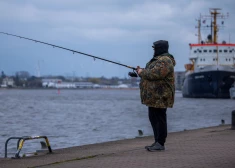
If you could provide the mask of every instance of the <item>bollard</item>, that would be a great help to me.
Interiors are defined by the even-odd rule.
[[[235,110],[233,111],[232,112],[232,116],[231,129],[234,130],[235,130]]]

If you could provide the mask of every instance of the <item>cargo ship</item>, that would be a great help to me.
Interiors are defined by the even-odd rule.
[[[230,94],[229,91],[235,81],[235,43],[230,43],[230,38],[228,42],[224,41],[218,42],[218,32],[220,28],[224,26],[224,20],[229,16],[220,13],[221,9],[217,8],[211,8],[210,11],[210,15],[200,16],[198,20],[198,26],[197,24],[198,34],[198,43],[194,44],[189,44],[190,50],[189,59],[190,63],[185,65],[186,72],[182,88],[182,93],[183,97],[196,98],[230,98]],[[202,40],[201,35],[201,29],[209,29],[210,33],[207,37],[206,40]],[[209,25],[201,26],[209,21]],[[217,19],[221,21],[219,26]]]

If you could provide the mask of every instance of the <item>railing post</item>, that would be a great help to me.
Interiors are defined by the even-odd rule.
[[[232,111],[232,116],[231,129],[234,130],[235,130],[235,110]]]
[[[46,142],[46,144],[48,148],[49,153],[52,153],[52,150],[48,139],[45,135],[44,138]]]
[[[8,142],[12,139],[18,139],[17,148],[18,150],[19,142],[20,140],[24,138],[22,137],[11,137],[7,139],[5,143],[5,158],[7,158],[7,148]]]

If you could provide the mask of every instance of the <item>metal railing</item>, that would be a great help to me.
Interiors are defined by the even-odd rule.
[[[19,156],[21,150],[23,147],[23,145],[26,140],[40,139],[44,138],[42,139],[45,139],[46,145],[48,149],[49,153],[52,153],[52,150],[48,139],[47,136],[24,136],[22,137],[11,137],[6,140],[5,145],[5,158],[7,158],[7,148],[8,142],[12,139],[18,139],[17,144],[17,151],[14,158],[20,158],[20,154]]]

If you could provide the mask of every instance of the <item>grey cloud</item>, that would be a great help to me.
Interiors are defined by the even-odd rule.
[[[185,32],[184,39],[183,41],[188,41],[192,37],[189,34],[192,29],[190,29],[196,25],[195,19],[199,17],[200,11],[208,13],[210,7],[215,3],[219,6],[224,5],[224,7],[229,9],[230,3],[234,3],[230,0],[226,0],[222,3],[217,0],[213,2],[202,0],[193,1],[181,0],[176,2],[171,0],[163,1],[156,1],[152,0],[144,1],[139,0],[131,3],[123,0],[111,0],[113,1],[103,0],[98,1],[92,0],[82,0],[78,1],[74,0],[65,1],[61,0],[56,0],[46,1],[48,0],[34,1],[25,0],[21,3],[14,1],[1,1],[0,6],[1,14],[0,19],[7,21],[11,20],[20,22],[45,24],[49,25],[58,32],[69,33],[69,31],[77,32],[77,34],[90,39],[93,35],[94,39],[105,40],[118,38],[117,39],[125,38],[129,34],[140,34],[143,36],[148,35],[169,34],[171,38],[177,37],[176,33],[181,34],[180,32]],[[133,36],[136,37],[139,39],[139,36]],[[233,24],[229,26],[235,26]]]
[[[196,43],[198,38],[194,35],[198,32],[195,28],[197,23],[196,20],[200,14],[208,14],[209,8],[216,7],[222,8],[223,13],[230,12],[230,17],[225,20],[226,28],[220,30],[220,40],[228,38],[230,33],[231,41],[235,41],[235,31],[234,33],[235,24],[233,21],[235,17],[235,12],[234,8],[235,4],[235,0],[167,0],[163,1],[155,0],[137,0],[133,1],[119,0],[26,0],[0,0],[0,21],[1,31],[11,31],[8,33],[23,33],[19,35],[38,38],[43,41],[65,44],[72,48],[80,44],[82,50],[90,52],[90,44],[97,43],[97,48],[92,48],[94,52],[100,52],[101,55],[107,52],[111,52],[119,47],[117,55],[122,55],[121,61],[137,60],[139,64],[147,60],[146,56],[142,59],[141,54],[151,55],[152,53],[147,45],[151,45],[154,40],[161,39],[169,39],[171,46],[171,51],[175,54],[178,62],[176,69],[183,69],[183,63],[187,62],[188,47],[188,43]],[[202,31],[204,39],[209,31]],[[136,56],[128,56],[130,53]]]

